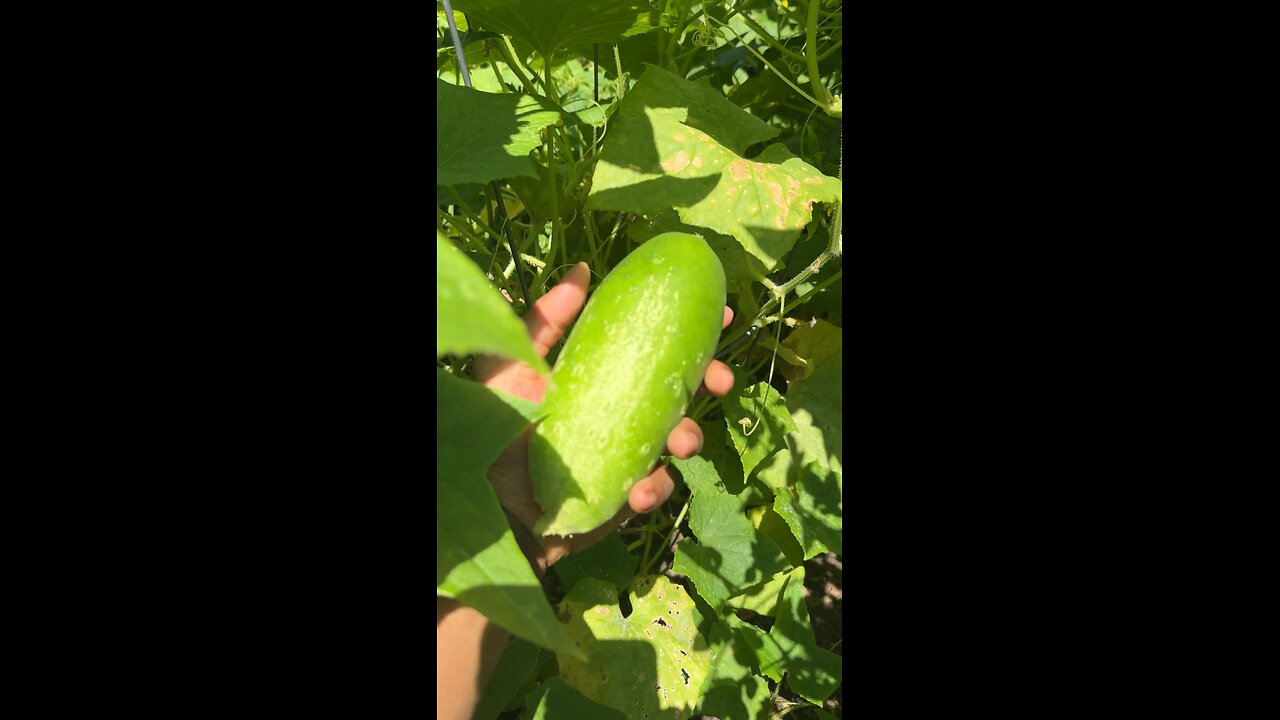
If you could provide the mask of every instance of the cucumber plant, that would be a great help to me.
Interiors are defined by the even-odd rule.
[[[839,712],[841,657],[805,585],[842,553],[842,2],[834,0],[456,0],[437,6],[437,592],[481,611],[514,634],[476,714],[484,718],[688,718],[831,717]],[[678,487],[664,507],[630,521],[584,552],[561,560],[541,583],[527,566],[485,473],[502,448],[531,427],[530,471],[536,497],[546,512],[536,531],[571,535],[599,526],[624,504],[628,489],[652,464],[681,413],[700,423],[706,443],[698,457],[671,461]],[[580,260],[593,276],[589,306],[544,363],[534,354],[518,318]],[[494,392],[469,379],[475,353],[507,355],[550,373],[551,383],[541,406]],[[737,382],[726,398],[690,397],[712,355],[731,365]],[[721,303],[734,309],[734,321],[721,333]]]

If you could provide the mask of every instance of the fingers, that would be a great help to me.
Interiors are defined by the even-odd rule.
[[[669,454],[681,459],[687,459],[698,453],[701,449],[703,444],[703,433],[695,421],[688,417],[683,417],[667,438],[667,447]]]
[[[637,483],[631,490],[628,501],[629,506],[632,511],[638,514],[650,512],[661,506],[671,495],[674,489],[674,482],[666,465],[661,465],[648,476]]]
[[[724,317],[722,325],[722,329],[727,328],[730,323],[731,323],[734,316],[734,312],[730,307],[726,306],[724,310]]]
[[[733,371],[727,364],[717,360],[712,360],[707,369],[701,389],[718,397],[724,397],[733,389],[735,378]]]
[[[590,276],[590,272],[585,262],[579,262],[552,290],[536,301],[525,318],[526,326],[535,350],[541,356],[545,357],[551,347],[563,336],[564,332],[580,311],[585,303]]]

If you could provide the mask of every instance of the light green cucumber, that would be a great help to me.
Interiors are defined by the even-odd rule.
[[[544,513],[533,530],[541,534],[572,535],[586,532],[603,524],[622,508],[633,485],[648,474],[665,448],[667,436],[683,415],[712,358],[720,334],[726,297],[724,271],[718,258],[701,237],[675,232],[658,235],[641,245],[617,265],[592,295],[556,363],[542,405],[547,415],[532,435],[530,446],[530,472],[535,498]]]

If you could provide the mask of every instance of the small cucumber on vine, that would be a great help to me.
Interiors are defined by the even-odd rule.
[[[719,259],[701,237],[674,231],[653,237],[621,261],[594,292],[565,346],[554,369],[544,399],[545,418],[531,436],[529,464],[534,496],[544,513],[533,530],[541,534],[570,535],[588,532],[610,519],[626,502],[631,487],[650,472],[665,447],[667,436],[682,417],[711,360],[721,331],[726,294],[725,275]]]

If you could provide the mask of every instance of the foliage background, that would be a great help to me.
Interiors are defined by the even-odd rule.
[[[820,0],[731,2],[574,0],[455,0],[453,13],[473,87],[466,87],[442,5],[437,8],[437,496],[437,591],[479,609],[514,633],[477,714],[480,718],[685,717],[840,717],[842,529],[842,3]],[[559,562],[541,584],[528,569],[485,478],[485,469],[507,443],[538,417],[539,408],[468,381],[469,358],[478,351],[535,360],[517,316],[575,262],[588,261],[596,285],[634,246],[673,228],[700,234],[722,259],[735,316],[716,355],[735,369],[736,386],[727,399],[705,398],[689,411],[707,437],[701,456],[672,463],[682,481],[664,508],[634,519],[599,545]],[[653,680],[654,689],[639,693],[618,678]]]

